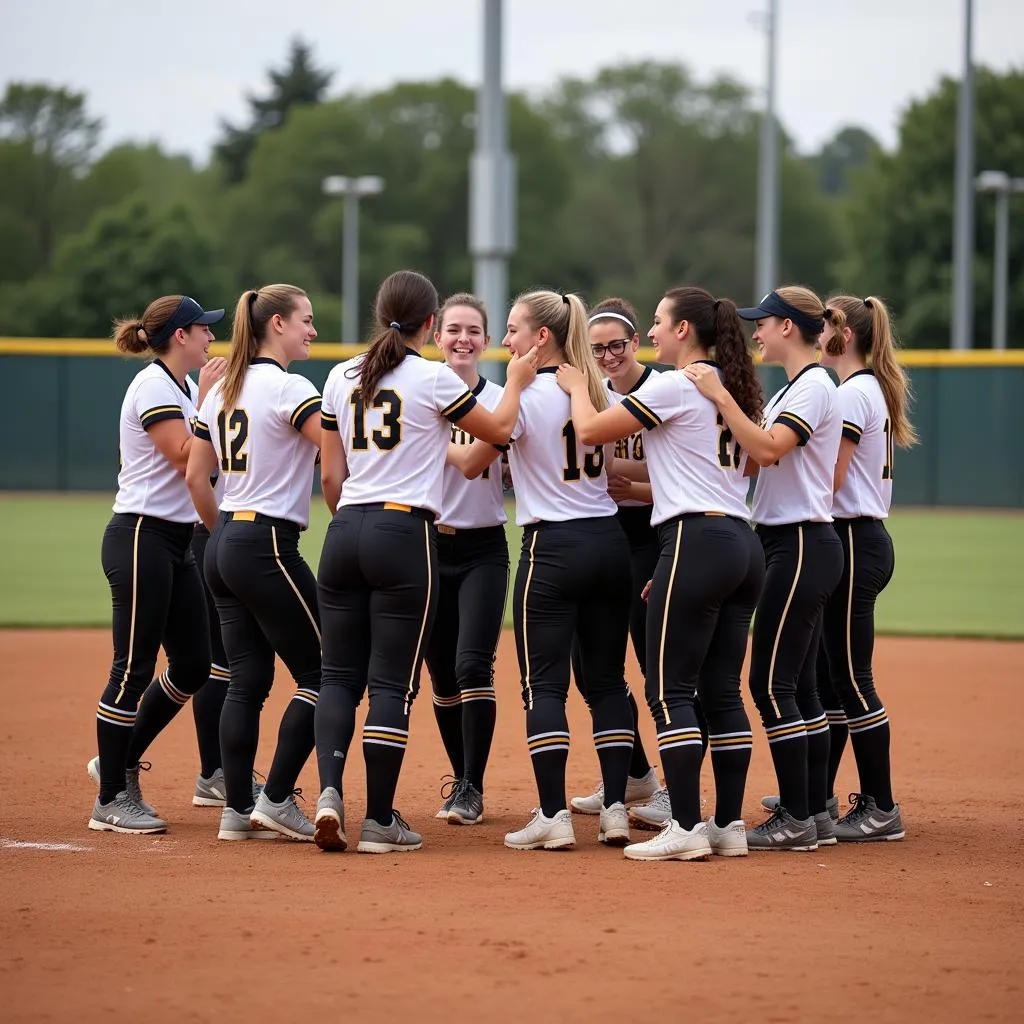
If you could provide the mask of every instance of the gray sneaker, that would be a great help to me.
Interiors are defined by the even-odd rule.
[[[760,825],[747,831],[748,850],[767,851],[781,850],[794,851],[813,851],[817,849],[817,831],[813,817],[802,820],[795,819],[785,808],[779,805],[770,817]]]
[[[834,795],[826,800],[826,808],[833,822],[839,821],[839,803],[837,795]],[[761,805],[764,809],[770,812],[774,812],[779,805],[781,798],[777,795],[770,795],[762,798]]]
[[[226,803],[226,790],[223,769],[216,769],[209,778],[197,774],[192,802],[192,806],[224,807]],[[252,786],[252,799],[255,804],[263,790],[263,785],[254,772]]]
[[[314,827],[298,805],[295,798],[299,791],[295,792],[279,803],[274,803],[267,797],[265,792],[261,793],[250,815],[253,826],[270,829],[294,841],[312,842],[314,838]]]
[[[459,825],[472,825],[480,823],[483,819],[484,811],[483,794],[478,790],[467,780],[463,779],[459,781],[452,796],[447,815],[448,824]]]
[[[853,808],[835,825],[835,835],[838,842],[872,842],[901,840],[906,837],[899,806],[896,803],[891,811],[883,811],[879,809],[873,797],[862,794],[850,794]]]
[[[448,814],[457,795],[461,780],[453,776],[443,776],[442,781],[441,790],[442,804],[435,816],[436,819],[447,820]]]
[[[268,829],[253,827],[250,818],[251,811],[239,812],[225,806],[222,811],[217,839],[222,840],[274,840],[278,839],[278,833]]]
[[[411,830],[399,813],[393,810],[391,824],[385,827],[372,819],[367,818],[363,820],[357,851],[361,853],[381,854],[391,852],[406,852],[418,850],[422,847],[422,836]]]
[[[816,830],[818,846],[836,845],[837,841],[835,829],[836,824],[831,817],[827,810],[818,813],[813,816]]]
[[[112,800],[105,804],[101,804],[97,796],[88,826],[91,830],[106,831],[130,834],[152,834],[166,831],[167,823],[146,811],[130,798],[128,792],[123,790]]]
[[[332,787],[327,787],[322,792],[318,800],[314,826],[314,841],[320,850],[341,852],[347,850],[348,842],[344,830],[345,826],[344,807],[339,791]]]
[[[629,808],[628,815],[630,823],[643,830],[656,831],[661,831],[672,819],[671,803],[667,786],[657,790],[647,804]]]
[[[126,769],[125,780],[126,790],[130,799],[149,815],[156,818],[157,814],[156,810],[144,800],[139,781],[140,770],[149,771],[152,766],[150,762],[141,762],[133,768]],[[100,760],[97,755],[87,763],[87,772],[97,788],[101,785]]]

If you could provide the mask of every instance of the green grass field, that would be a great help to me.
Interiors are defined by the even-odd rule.
[[[1024,514],[1008,512],[907,510],[894,513],[889,525],[896,546],[896,576],[879,601],[878,624],[883,633],[1024,638]],[[0,576],[0,627],[24,626],[41,627],[107,626],[110,620],[109,594],[100,565],[100,543],[112,500],[104,494],[34,495],[6,494],[0,497],[0,531],[10,540]],[[302,550],[315,569],[327,520],[327,511],[317,497],[310,529],[303,535]],[[519,530],[508,528],[514,563],[519,543]]]

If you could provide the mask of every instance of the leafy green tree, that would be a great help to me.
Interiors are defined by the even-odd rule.
[[[292,108],[303,105],[313,105],[322,101],[334,73],[316,67],[312,58],[312,47],[296,37],[291,43],[285,67],[279,70],[271,69],[268,73],[271,89],[266,97],[251,96],[246,97],[250,108],[250,124],[242,128],[222,120],[223,137],[214,148],[215,155],[222,164],[229,182],[239,182],[245,178],[253,151],[261,134],[282,127]]]
[[[881,145],[870,133],[861,128],[853,126],[843,128],[824,145],[813,161],[817,168],[820,189],[826,196],[837,196],[847,192],[850,186],[850,174],[867,166],[873,157],[881,151]]]

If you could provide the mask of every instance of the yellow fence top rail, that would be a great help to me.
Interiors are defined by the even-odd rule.
[[[1002,351],[976,349],[972,350],[910,350],[901,352],[899,356],[901,364],[910,367],[967,367],[1024,366],[1024,349]],[[112,340],[80,339],[0,338],[0,356],[92,356],[132,358],[123,356],[115,348]],[[336,362],[351,358],[365,351],[365,345],[346,343],[313,343],[311,359]],[[482,359],[507,361],[508,352],[500,347],[492,347],[483,353]],[[228,342],[213,342],[211,352],[218,355],[227,355],[229,347]],[[428,358],[441,359],[441,354],[434,345],[428,345],[422,354]],[[653,362],[653,351],[642,345],[639,356],[643,362]]]

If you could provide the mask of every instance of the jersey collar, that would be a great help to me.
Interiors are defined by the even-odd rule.
[[[406,354],[412,356],[419,358],[423,358],[420,352],[418,352],[410,347],[406,346],[405,349]]]
[[[538,375],[545,373],[550,373],[552,374],[557,373],[558,367],[554,366],[546,366],[540,368],[536,371]]]
[[[847,377],[844,383],[858,376],[865,375],[874,376],[872,368],[864,368],[853,373]]]
[[[157,365],[165,372],[179,390],[183,392],[187,397],[191,398],[191,394],[188,389],[187,385],[183,385],[174,375],[161,359],[157,358],[153,361]]]
[[[485,389],[488,380],[481,374],[476,385],[471,389],[471,393],[475,396],[477,396]]]
[[[640,376],[626,394],[631,394],[638,390],[648,379],[654,372],[650,366],[645,366]],[[615,392],[611,380],[606,377],[606,384],[609,390]]]
[[[285,367],[271,357],[261,356],[253,359],[250,365],[265,364],[272,365],[285,372]]]

